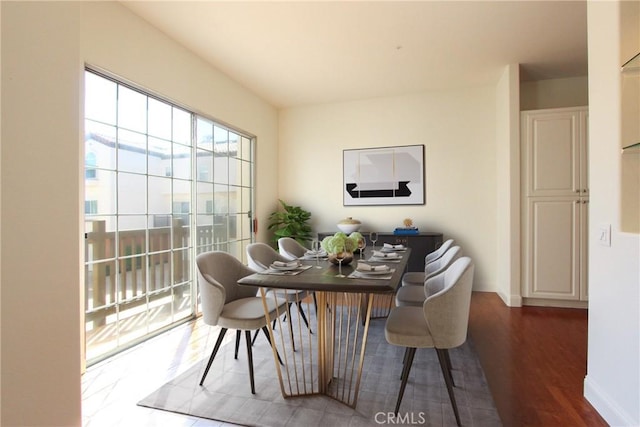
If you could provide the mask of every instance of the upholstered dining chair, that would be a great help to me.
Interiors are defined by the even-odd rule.
[[[294,260],[304,256],[308,249],[306,248],[296,240],[290,237],[283,237],[278,239],[277,243],[279,254],[291,260]]]
[[[454,241],[453,239],[448,239],[437,249],[430,253],[425,256],[425,272],[408,272],[403,275],[402,280],[402,286],[408,285],[423,286],[425,279],[425,275],[428,264],[436,260],[444,255],[449,248],[453,245]]]
[[[396,416],[399,410],[415,353],[417,348],[435,348],[458,426],[460,426],[460,419],[453,389],[453,380],[448,350],[459,346],[466,342],[474,268],[470,257],[461,257],[443,272],[429,279],[428,284],[434,292],[425,300],[422,307],[408,306],[393,308],[387,319],[385,326],[385,338],[391,344],[407,348],[405,360],[401,376],[401,384],[395,409]]]
[[[278,250],[281,255],[291,260],[295,260],[299,258],[304,256],[308,249],[306,248],[296,240],[290,237],[283,237],[278,239]],[[317,314],[317,301],[316,297],[315,292],[310,292],[313,297],[315,309]]]
[[[225,252],[214,251],[199,254],[196,258],[197,273],[200,290],[204,323],[211,326],[221,326],[220,332],[199,384],[203,384],[224,337],[228,329],[236,329],[236,339],[235,356],[237,360],[241,331],[245,331],[251,388],[251,393],[255,394],[252,347],[250,332],[262,330],[271,344],[262,298],[257,295],[258,288],[251,286],[241,286],[236,282],[243,277],[255,273],[233,256]],[[267,306],[270,311],[270,316],[275,316],[276,312],[284,309],[285,303],[277,305],[271,298]]]
[[[461,256],[461,250],[459,246],[452,246],[439,258],[426,265],[425,272],[425,280],[419,287],[411,283],[405,284],[398,289],[395,298],[397,306],[422,306],[423,302],[429,295],[430,290],[425,285],[429,278],[434,276],[442,272]]]
[[[262,272],[268,269],[271,264],[275,261],[288,262],[291,260],[281,255],[270,246],[264,243],[258,242],[247,245],[246,250],[249,268],[257,272]],[[295,304],[298,310],[299,314],[306,326],[310,329],[309,323],[302,306],[302,300],[308,296],[309,292],[305,290],[292,290],[270,289],[267,294],[275,293],[277,301],[286,301],[288,308],[287,312],[290,312],[291,305]],[[293,328],[290,320],[289,323],[290,334],[293,340]],[[267,298],[270,300],[274,298]]]

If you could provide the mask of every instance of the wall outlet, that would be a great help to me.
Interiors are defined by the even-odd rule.
[[[600,245],[610,247],[611,245],[611,224],[600,224],[597,229],[597,240]]]

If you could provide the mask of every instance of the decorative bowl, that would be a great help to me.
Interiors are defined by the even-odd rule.
[[[348,218],[344,219],[337,224],[338,229],[348,235],[354,232],[359,230],[362,224],[359,220],[356,220],[351,217],[346,217]]]
[[[344,257],[342,261],[342,265],[344,266],[350,264],[353,260],[353,253],[351,252],[346,252]],[[336,255],[335,253],[329,253],[328,256],[328,260],[332,263],[336,265],[339,265],[339,261],[337,260]]]

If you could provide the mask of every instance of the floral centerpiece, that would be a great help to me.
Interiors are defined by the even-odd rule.
[[[360,242],[365,240],[361,233],[354,232],[347,236],[344,232],[338,232],[332,236],[325,237],[321,242],[321,247],[327,252],[329,260],[335,264],[339,264],[336,258],[336,254],[345,253],[343,258],[342,265],[348,265],[353,259],[353,252],[360,247],[361,243]]]

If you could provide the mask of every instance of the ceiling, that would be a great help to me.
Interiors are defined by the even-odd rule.
[[[278,108],[391,96],[427,91],[495,84],[507,64],[522,64],[521,79],[539,80],[587,75],[587,30],[586,1],[339,1],[301,1],[277,2],[264,0],[251,2],[235,1],[121,1],[133,12],[238,82]]]

